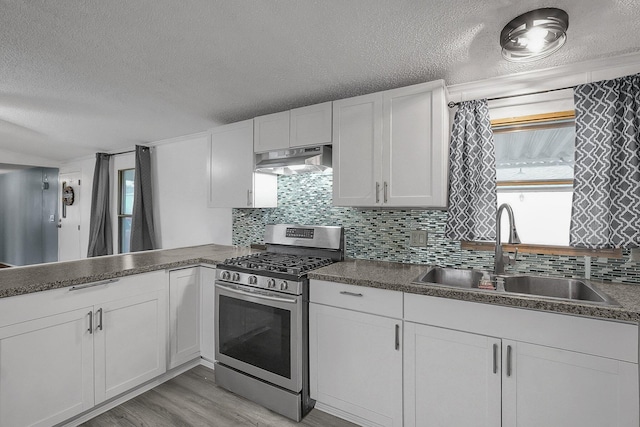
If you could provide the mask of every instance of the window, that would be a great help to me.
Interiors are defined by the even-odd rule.
[[[126,253],[130,252],[130,242],[132,215],[134,196],[134,191],[135,169],[127,169],[123,170],[119,170],[118,201],[118,241],[119,253]]]
[[[496,154],[496,168],[498,199],[498,204],[509,203],[513,208],[519,235],[523,243],[560,246],[568,246],[573,186],[573,173],[575,134],[574,111],[567,111],[559,113],[522,117],[492,122]],[[503,220],[501,236],[508,236],[507,222]]]

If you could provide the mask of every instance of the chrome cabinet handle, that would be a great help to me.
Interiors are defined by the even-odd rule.
[[[498,345],[494,343],[493,346],[493,373],[496,374],[498,369],[498,362],[497,357],[498,349]]]
[[[387,195],[388,191],[388,185],[386,181],[384,183],[384,203],[387,203],[388,199]]]
[[[340,294],[351,296],[358,297],[363,297],[363,294],[359,293],[355,293],[347,291],[340,291]]]
[[[68,291],[74,291],[93,287],[98,286],[106,285],[107,284],[114,283],[119,281],[119,279],[109,279],[107,280],[91,283],[75,286],[70,287]]]
[[[101,308],[95,313],[98,314],[99,312],[99,324],[96,329],[97,330],[103,330],[103,309]]]
[[[252,192],[249,188],[247,191],[247,206],[252,206],[251,194]]]
[[[88,331],[91,335],[93,332],[93,311],[91,311],[88,313],[89,319],[89,326]]]
[[[507,347],[507,359],[506,376],[509,377],[511,376],[512,370],[512,360],[511,362],[512,356],[512,348],[509,344]]]
[[[401,325],[397,324],[395,326],[395,350],[399,350],[400,348],[400,326]]]
[[[376,203],[379,203],[380,200],[379,195],[380,187],[380,183],[378,182],[376,182],[376,187],[375,191],[376,195]]]

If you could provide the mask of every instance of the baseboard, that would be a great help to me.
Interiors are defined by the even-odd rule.
[[[215,370],[215,366],[214,362],[212,362],[206,359],[202,358],[200,360],[200,365],[202,365],[213,370]]]
[[[199,365],[202,359],[199,358],[185,363],[146,383],[124,394],[102,403],[88,411],[57,425],[56,427],[75,427],[129,400],[189,370]]]
[[[315,408],[321,411],[345,420],[364,427],[380,427],[379,424],[372,423],[372,422],[341,410],[328,405],[326,405],[320,402],[316,401]]]

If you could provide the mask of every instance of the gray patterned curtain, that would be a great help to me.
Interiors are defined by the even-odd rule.
[[[574,90],[576,125],[574,188],[570,234],[570,246],[596,249],[621,247],[626,248],[640,246],[640,74],[576,86]]]
[[[151,180],[151,171],[150,148],[136,145],[135,156],[134,205],[133,203],[130,247],[130,251],[132,252],[156,249],[155,234],[153,216],[153,210]]]
[[[454,119],[451,138],[450,155],[449,207],[446,228],[446,236],[452,240],[489,241],[495,240],[495,220],[497,207],[495,151],[487,101],[483,100],[468,101],[460,103]]]
[[[110,182],[109,174],[110,164],[110,155],[105,153],[97,153],[93,179],[93,183],[91,201],[91,205],[88,252],[86,256],[91,257],[105,255],[109,255],[113,253],[112,238],[112,231],[109,204]]]

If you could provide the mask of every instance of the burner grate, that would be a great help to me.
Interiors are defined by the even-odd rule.
[[[331,264],[334,261],[329,258],[275,253],[258,253],[235,258],[231,258],[224,261],[224,265],[229,266],[236,266],[246,269],[260,271],[271,271],[297,275],[303,274],[310,270]]]

